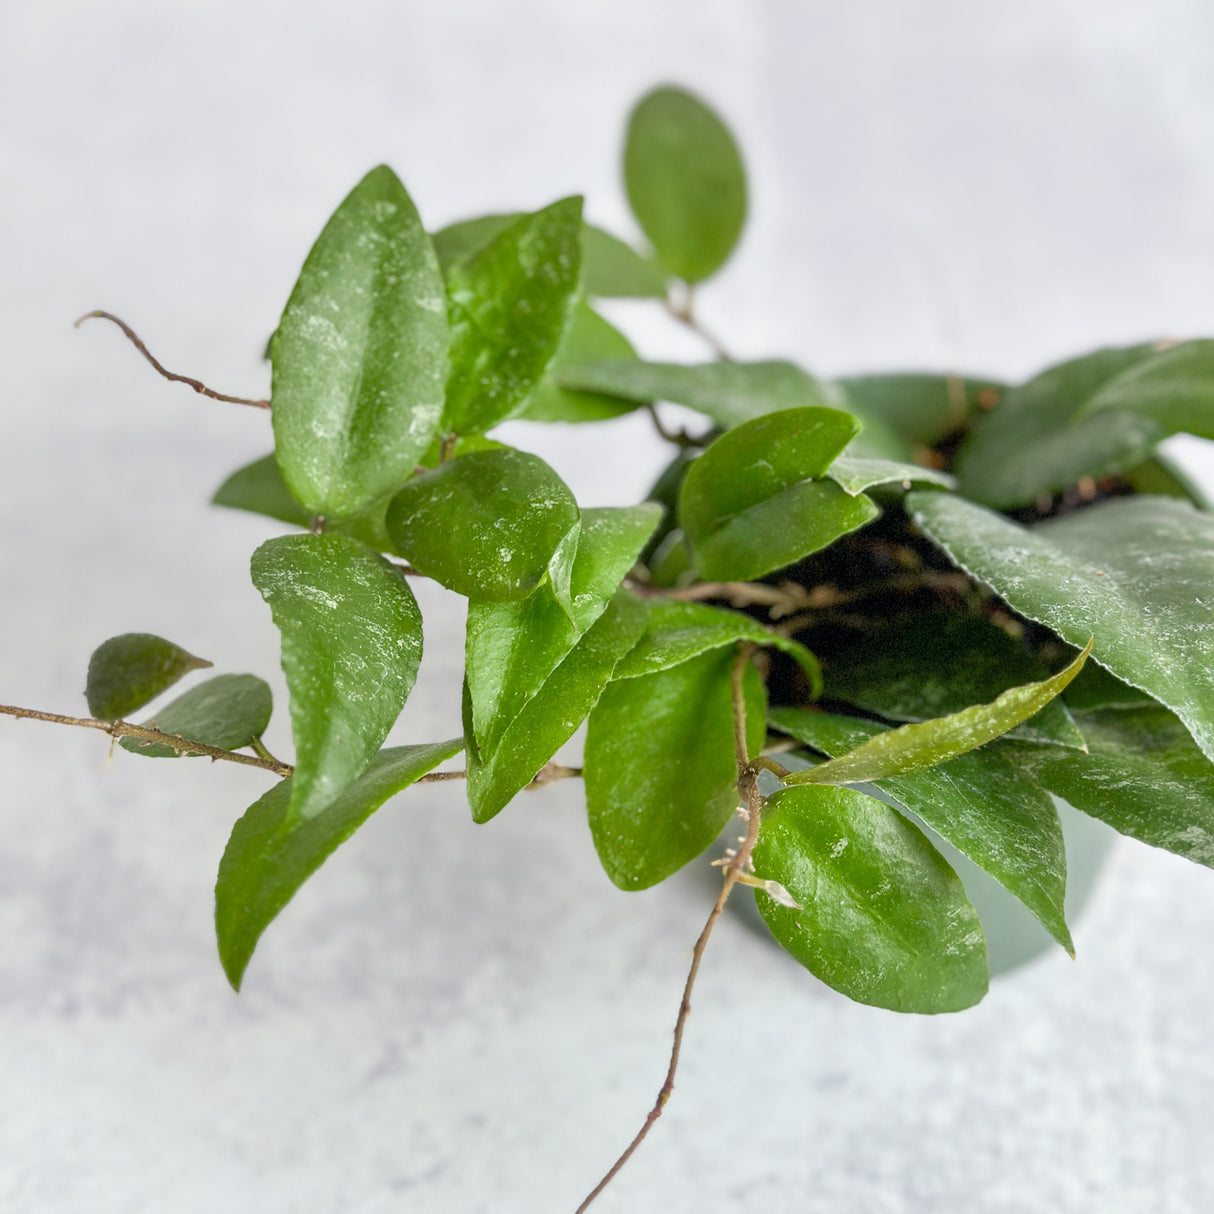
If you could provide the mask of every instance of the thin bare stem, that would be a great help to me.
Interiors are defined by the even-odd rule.
[[[171,381],[184,383],[200,394],[217,401],[240,404],[265,409],[270,409],[270,401],[263,399],[254,399],[222,394],[211,389],[197,379],[169,371],[154,357],[140,338],[123,320],[105,310],[93,310],[78,318],[73,325],[77,328],[87,320],[94,318],[105,319],[119,327],[128,339],[160,375]]]
[[[710,441],[707,436],[696,437],[685,430],[674,431],[667,429],[663,423],[655,405],[650,402],[645,408],[659,436],[666,441],[683,448],[699,448],[707,446]]]
[[[703,582],[684,587],[665,588],[649,586],[630,578],[627,586],[642,598],[664,598],[690,602],[721,598],[737,608],[755,605],[768,606],[772,617],[778,619],[785,615],[816,605],[815,593],[789,581],[777,586],[746,582]]]
[[[746,736],[744,681],[745,668],[756,648],[751,643],[740,644],[738,655],[731,672],[731,687],[738,772],[737,788],[747,821],[747,833],[738,849],[723,866],[724,877],[721,890],[693,948],[692,958],[675,1024],[673,1045],[665,1077],[654,1104],[641,1127],[628,1146],[577,1209],[576,1214],[583,1214],[627,1163],[661,1115],[673,1092],[686,1024],[691,1008],[691,997],[705,949],[733,888],[748,870],[751,856],[757,840],[763,800],[758,791],[756,773],[749,759]]]
[[[670,315],[699,336],[711,349],[718,360],[726,362],[735,361],[717,337],[701,323],[694,311],[694,293],[692,287],[688,285],[680,302],[676,302],[668,296],[665,301],[666,308]]]
[[[286,766],[269,751],[260,737],[255,737],[250,745],[256,754],[265,761],[283,766]]]

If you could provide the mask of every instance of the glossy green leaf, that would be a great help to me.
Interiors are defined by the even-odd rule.
[[[1054,750],[1006,742],[999,744],[1027,773],[1077,808],[1142,842],[1166,849],[1195,862],[1214,868],[1214,768],[1176,716],[1158,704],[1131,708],[1106,708],[1077,714],[1077,720],[1090,748],[1088,754],[1064,755]]]
[[[335,211],[310,253],[273,339],[272,417],[278,460],[291,493],[311,514],[340,519],[361,512],[403,484],[435,434],[441,414],[447,367],[447,323],[444,286],[438,262],[407,192],[390,169],[382,166],[369,173]]]
[[[1076,416],[1080,420],[1092,416],[1106,415],[1111,411],[1126,411],[1155,420],[1165,434],[1184,432],[1214,439],[1214,340],[1197,340],[1162,349],[1148,358],[1136,363],[1106,383],[1080,406]]]
[[[991,586],[1015,610],[1050,627],[1073,645],[1095,636],[1097,660],[1123,681],[1144,690],[1178,714],[1206,754],[1214,757],[1214,663],[1210,659],[1214,620],[1210,597],[1214,579],[1214,517],[1174,498],[1147,497],[1112,500],[1027,529],[954,495],[914,494],[906,500],[917,522],[967,572]]]
[[[685,405],[711,418],[718,426],[728,429],[774,412],[813,406],[833,407],[836,402],[819,382],[794,363],[778,361],[744,363],[718,362],[699,364],[652,363],[632,359],[597,361],[590,360],[561,367],[556,378],[567,389],[609,395],[642,404],[659,400]],[[854,422],[848,439],[857,432]]]
[[[192,741],[229,750],[235,750],[249,745],[264,733],[272,712],[272,696],[270,688],[262,679],[250,674],[225,674],[209,679],[188,691],[157,712],[147,724],[164,732]],[[178,758],[182,753],[165,745],[128,737],[120,739],[120,745],[131,752],[150,757]]]
[[[800,643],[769,630],[749,615],[700,603],[655,599],[648,603],[646,633],[616,669],[615,679],[640,677],[679,665],[700,654],[742,641],[776,648],[792,656],[805,672],[814,696],[820,694],[822,683],[821,669],[814,655]]]
[[[635,359],[635,352],[626,338],[581,299],[576,305],[557,351],[541,379],[518,414],[523,419],[547,422],[584,422],[608,419],[633,410],[639,406],[635,401],[598,393],[581,392],[561,387],[560,379],[564,366],[594,359]]]
[[[535,693],[523,703],[517,714],[501,722],[489,721],[493,741],[470,752],[467,780],[468,797],[475,821],[486,822],[507,805],[571,736],[592,709],[611,678],[617,662],[633,646],[646,625],[643,605],[627,591],[620,591],[550,673]]]
[[[897,1011],[929,1013],[956,1011],[977,1003],[986,994],[988,979],[985,943],[978,918],[953,870],[912,823],[883,803],[854,790],[804,787],[781,790],[770,799],[764,812],[754,858],[757,877],[782,883],[800,908],[785,907],[759,893],[759,909],[776,938],[791,955],[824,982],[854,1000]]]
[[[961,711],[969,705],[989,702],[1011,687],[1045,678],[1048,673],[1021,642],[984,617],[936,610],[908,620],[899,620],[875,633],[866,633],[858,644],[832,654],[826,686],[826,696],[895,721],[920,721]],[[1036,714],[1010,732],[1026,740],[1082,748],[1083,740],[1061,698],[1055,698]],[[1083,679],[1095,664],[1087,664],[1076,681]]]
[[[746,218],[747,202],[746,172],[736,142],[720,118],[700,100],[682,89],[662,86],[646,95],[635,107],[629,119],[624,155],[624,179],[631,208],[664,265],[687,282],[701,282],[719,269],[733,252]]]
[[[362,772],[395,722],[414,683],[422,651],[421,615],[402,573],[365,546],[342,536],[305,534],[270,539],[254,552],[251,568],[253,582],[269,606],[282,638],[282,664],[288,686],[296,757],[289,817],[292,823],[314,817],[346,789]]]
[[[229,982],[238,991],[247,966],[263,932],[310,875],[388,799],[461,750],[462,739],[447,742],[385,749],[374,756],[361,776],[318,814],[301,822],[290,814],[293,777],[276,785],[250,807],[236,823],[220,863],[216,891],[216,928],[220,957]]]
[[[415,477],[396,494],[388,508],[386,527],[395,547],[420,572],[468,598],[498,602],[525,598],[539,584],[564,538],[579,520],[578,508],[570,491],[548,465],[536,456],[509,448],[468,454]]]
[[[839,407],[854,409],[866,422],[871,419],[886,424],[905,441],[913,445],[932,446],[959,429],[975,414],[998,403],[1007,386],[990,380],[921,373],[888,373],[844,378],[832,382],[845,397]]]
[[[622,889],[635,890],[655,885],[701,854],[715,840],[737,806],[735,747],[730,677],[736,653],[731,649],[717,649],[666,670],[609,684],[589,716],[583,771],[590,828],[601,863],[611,880]],[[746,728],[750,755],[758,754],[765,735],[765,696],[761,678],[748,662],[745,673]]]
[[[888,486],[909,491],[915,485],[936,485],[951,489],[956,487],[955,478],[937,470],[885,459],[839,456],[824,474],[854,497],[867,489],[877,486]]]
[[[509,212],[479,216],[453,223],[432,234],[431,239],[442,270],[445,276],[456,265],[482,249],[504,231],[526,217],[526,212]]]
[[[880,781],[879,787],[1021,900],[1069,953],[1074,949],[1065,919],[1066,859],[1061,823],[1051,797],[996,745],[965,753],[929,770],[894,776]],[[773,709],[768,716],[772,725],[827,756],[840,756],[883,732],[886,727],[874,722],[796,709]]]
[[[954,469],[965,497],[1000,510],[1031,505],[1041,494],[1052,494],[1074,484],[1083,476],[1099,478],[1137,465],[1166,433],[1153,418],[1120,410],[1085,413],[1087,404],[1105,390],[1111,390],[1120,377],[1153,355],[1152,346],[1107,349],[1054,366],[1021,386],[1008,390],[959,448]]]
[[[213,666],[210,661],[196,657],[172,643],[153,634],[131,633],[110,638],[97,648],[90,657],[85,693],[90,713],[96,718],[108,720],[120,719],[146,704],[192,671]]]
[[[573,308],[581,275],[581,198],[566,198],[509,226],[475,254],[452,267],[446,280],[451,327],[451,373],[447,385],[443,430],[462,434],[484,433],[520,411],[558,349]]]
[[[791,773],[784,782],[791,784],[851,784],[874,781],[931,767],[974,749],[1003,734],[1035,714],[1064,689],[1082,667],[1092,649],[1091,639],[1078,657],[1062,671],[1050,678],[1010,689],[988,704],[975,705],[953,714],[883,732],[848,753],[806,771]]]

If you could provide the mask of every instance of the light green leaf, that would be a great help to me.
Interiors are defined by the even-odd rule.
[[[1214,868],[1214,768],[1175,715],[1157,704],[1130,708],[1105,708],[1075,714],[1090,752],[1078,755],[1008,742],[998,744],[1025,772],[1077,808],[1144,843],[1164,848],[1199,864]]]
[[[982,409],[995,407],[1007,386],[990,380],[921,373],[889,373],[841,378],[831,384],[844,395],[838,407],[852,409],[867,422],[871,420],[885,424],[909,444],[929,447],[962,428],[969,419]]]
[[[879,782],[880,788],[999,882],[1026,905],[1064,949],[1073,954],[1073,944],[1065,921],[1066,859],[1062,828],[1051,797],[997,746],[989,746],[960,755],[932,769],[890,777]],[[772,709],[768,718],[775,727],[828,756],[842,755],[883,732],[884,726],[873,722],[796,709]]]
[[[691,283],[702,281],[717,271],[733,251],[745,221],[747,205],[745,169],[735,140],[718,116],[694,95],[675,87],[661,87],[647,94],[635,107],[629,119],[624,155],[624,178],[630,205],[641,227],[670,271]]]
[[[415,477],[398,492],[389,506],[385,525],[395,547],[419,571],[467,598],[498,602],[525,598],[540,583],[565,536],[578,523],[578,510],[571,492],[548,465],[536,456],[509,448],[467,454]]]
[[[482,249],[504,231],[526,217],[526,212],[509,212],[480,216],[453,223],[433,233],[431,238],[443,273],[447,275],[454,266]]]
[[[581,272],[581,198],[566,198],[509,226],[478,252],[450,268],[447,289],[451,328],[451,374],[447,384],[443,430],[461,434],[483,433],[519,412],[556,352],[573,309]]]
[[[748,615],[699,603],[654,599],[648,603],[648,622],[645,634],[616,668],[615,679],[640,677],[681,664],[700,654],[742,641],[776,648],[792,656],[805,672],[813,698],[820,694],[822,683],[821,669],[814,655],[800,643],[769,630]]]
[[[147,724],[165,733],[227,750],[235,750],[250,744],[264,733],[272,712],[272,695],[269,687],[262,679],[250,674],[225,674],[209,679],[188,691],[157,712]],[[127,737],[120,739],[120,746],[134,753],[150,757],[178,758],[182,753],[166,745]]]
[[[311,514],[339,519],[360,513],[404,483],[434,435],[441,415],[447,364],[447,324],[444,287],[437,260],[407,192],[390,169],[380,165],[362,180],[329,220],[308,257],[273,339],[272,417],[278,460],[291,493]]]
[[[490,743],[470,749],[468,768],[468,797],[476,822],[486,822],[504,808],[571,736],[597,702],[620,657],[630,649],[644,629],[645,614],[641,603],[627,591],[620,591],[512,717],[489,721]],[[469,687],[474,673],[470,666]]]
[[[985,617],[935,610],[908,620],[898,620],[874,633],[866,633],[862,642],[832,654],[826,696],[895,721],[919,721],[958,712],[970,705],[989,702],[1011,687],[1045,678],[1049,672],[1030,654],[1027,648]],[[1084,741],[1061,698],[1054,698],[1038,713],[1009,732],[1026,740],[1082,748]],[[1095,664],[1087,664],[1076,682],[1086,677]]]
[[[462,739],[447,742],[385,749],[375,755],[359,778],[319,813],[301,822],[290,814],[293,778],[277,784],[249,808],[236,823],[220,863],[216,891],[216,930],[221,961],[232,987],[239,990],[246,967],[263,932],[311,874],[387,800],[461,749]]]
[[[1140,687],[1178,714],[1206,754],[1214,757],[1214,663],[1211,659],[1214,625],[1210,588],[1214,586],[1214,517],[1176,499],[1151,497],[1115,499],[1027,529],[954,495],[913,494],[906,501],[917,522],[967,572],[988,584],[1018,612],[1048,626],[1073,645],[1094,635],[1099,662],[1124,682]]]
[[[873,486],[888,486],[908,490],[914,485],[936,485],[951,489],[956,487],[955,478],[937,470],[885,459],[839,456],[824,473],[852,497]]]
[[[590,827],[601,863],[611,880],[622,889],[637,890],[656,884],[699,855],[714,841],[737,806],[735,747],[730,674],[736,655],[732,649],[717,649],[666,670],[609,684],[589,716],[583,771]],[[748,662],[745,672],[746,729],[750,756],[758,753],[764,739],[765,695],[759,675]]]
[[[252,579],[268,605],[282,637],[282,664],[290,694],[291,719],[297,755],[288,818],[292,824],[313,817],[331,803],[362,773],[396,720],[413,685],[422,652],[421,615],[401,572],[363,545],[343,537],[307,534],[267,540],[252,556]]]
[[[690,365],[642,362],[634,358],[599,361],[588,359],[576,364],[572,359],[557,372],[558,382],[567,389],[608,395],[644,404],[658,399],[684,405],[710,417],[718,426],[728,429],[774,412],[813,406],[835,407],[836,403],[825,387],[794,363],[779,361],[744,363],[718,362]],[[851,435],[859,428],[853,423]]]
[[[782,883],[800,908],[785,907],[760,893],[759,910],[781,945],[821,980],[854,1000],[902,1012],[936,1013],[961,1010],[983,999],[988,982],[985,942],[978,918],[953,870],[914,825],[888,806],[855,790],[802,787],[782,790],[771,797],[763,815],[754,858],[757,877]]]
[[[1061,672],[1044,680],[1009,689],[989,704],[976,705],[953,714],[883,732],[848,753],[806,771],[792,772],[784,781],[789,784],[852,784],[875,781],[931,767],[985,744],[1033,716],[1064,689],[1082,667],[1093,647],[1090,639],[1081,654]]]
[[[584,288],[587,296],[607,298],[663,298],[667,293],[667,276],[655,260],[644,257],[623,241],[600,228],[588,224],[583,229],[584,264]]]
[[[85,695],[90,713],[98,719],[116,720],[143,706],[192,671],[213,666],[210,661],[196,657],[172,643],[153,634],[131,633],[109,638],[92,653],[88,668]]]

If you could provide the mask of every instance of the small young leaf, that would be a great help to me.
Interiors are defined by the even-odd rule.
[[[268,604],[282,636],[282,663],[290,694],[291,719],[297,755],[288,818],[292,824],[313,817],[331,803],[360,775],[395,722],[414,683],[422,651],[421,616],[412,593],[401,573],[365,546],[344,537],[308,534],[267,540],[252,556],[252,580]]]
[[[578,522],[579,514],[572,493],[546,463],[534,455],[508,448],[468,454],[415,477],[396,494],[388,508],[386,527],[395,547],[420,572],[470,599],[498,602],[526,598],[540,582],[564,537]]]
[[[838,406],[855,412],[864,419],[884,423],[910,445],[931,446],[962,428],[979,409],[995,407],[1007,386],[990,380],[917,373],[894,373],[841,378],[830,385],[841,391],[844,400]]]
[[[736,655],[733,649],[717,649],[666,670],[609,684],[590,714],[585,747],[584,776],[590,827],[601,863],[611,880],[622,889],[638,890],[660,882],[699,855],[714,841],[738,804],[736,763],[730,675]],[[750,756],[759,752],[765,733],[765,696],[761,678],[748,662],[745,672],[746,729]]]
[[[780,945],[821,980],[856,1001],[903,1012],[935,1013],[961,1010],[980,1001],[987,989],[988,976],[985,944],[979,920],[957,876],[917,828],[889,806],[854,790],[802,787],[776,792],[765,807],[754,857],[757,876],[782,884],[800,906],[796,910],[759,894],[759,909]]]
[[[484,433],[519,412],[557,350],[571,314],[578,289],[581,267],[581,199],[573,196],[510,225],[483,248],[449,270],[447,290],[451,324],[451,374],[447,384],[443,430],[460,434]]]
[[[1061,672],[1045,680],[1009,689],[991,703],[976,705],[953,714],[880,733],[848,753],[806,771],[794,772],[784,779],[786,784],[853,784],[874,781],[931,767],[974,749],[1003,734],[1035,714],[1064,689],[1082,667],[1093,647],[1091,638],[1079,656]]]
[[[587,355],[583,363],[571,359],[557,371],[557,380],[567,389],[608,395],[642,404],[658,400],[684,405],[708,416],[721,428],[729,429],[770,413],[813,406],[834,407],[838,404],[827,388],[794,363],[779,361],[744,363],[717,362],[691,365],[643,362],[633,359],[600,360],[602,356]],[[850,440],[857,428],[853,422]]]
[[[916,521],[966,571],[988,584],[1018,612],[1050,627],[1073,645],[1095,635],[1099,662],[1124,682],[1143,689],[1178,714],[1207,756],[1214,757],[1214,665],[1207,658],[1214,621],[1209,592],[1214,583],[1214,517],[1176,499],[1147,497],[1112,500],[1027,529],[954,495],[916,493],[906,499]]]
[[[1049,795],[997,746],[992,745],[960,755],[932,769],[882,779],[880,788],[1018,897],[1067,951],[1073,954],[1073,946],[1065,918],[1066,860],[1064,840],[1058,814]],[[843,754],[883,731],[882,724],[798,709],[773,709],[768,717],[774,726],[830,757]]]
[[[447,368],[447,323],[444,286],[438,263],[409,195],[391,170],[381,165],[362,180],[329,220],[308,257],[272,342],[273,370],[272,415],[278,460],[291,493],[312,514],[338,519],[358,514],[396,489],[407,479],[438,428]]]
[[[221,961],[232,987],[239,990],[246,967],[264,930],[295,894],[304,881],[387,800],[461,749],[461,738],[449,742],[384,749],[374,756],[361,776],[317,815],[302,821],[290,814],[293,777],[276,785],[251,806],[236,823],[220,863],[216,891],[216,930]]]
[[[214,677],[191,689],[159,711],[147,724],[165,733],[228,750],[235,750],[249,745],[264,732],[272,713],[272,696],[270,688],[262,679],[250,674],[227,674]],[[133,753],[151,757],[179,758],[182,753],[168,746],[126,736],[118,744]]]
[[[873,486],[888,486],[908,490],[914,485],[936,485],[950,489],[956,488],[956,479],[945,473],[932,469],[885,459],[839,456],[824,473],[852,497]]]
[[[94,651],[89,662],[85,693],[90,713],[97,718],[108,720],[120,719],[152,700],[191,671],[212,666],[210,661],[196,657],[172,643],[152,634],[132,633],[110,638]]]
[[[745,170],[738,147],[721,119],[699,99],[679,88],[665,87],[652,91],[637,104],[630,117],[624,154],[624,179],[631,208],[665,266],[690,283],[707,279],[723,265],[735,247],[746,217],[747,195]]]

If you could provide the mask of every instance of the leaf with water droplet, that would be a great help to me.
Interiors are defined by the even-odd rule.
[[[272,693],[265,681],[251,674],[226,674],[214,677],[194,687],[161,709],[147,724],[164,733],[227,750],[235,750],[249,745],[264,733],[272,712]],[[119,740],[125,750],[148,757],[177,758],[181,752],[163,744],[127,737]]]

